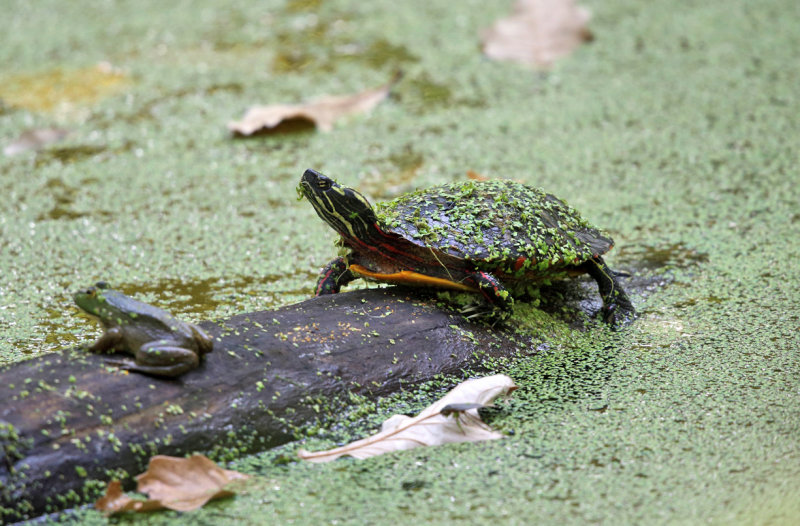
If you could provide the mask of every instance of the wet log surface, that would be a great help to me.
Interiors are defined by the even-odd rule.
[[[527,341],[513,340],[505,330],[468,322],[465,318],[409,296],[402,288],[364,290],[317,298],[276,310],[242,314],[226,320],[199,324],[215,338],[215,348],[199,368],[173,380],[124,372],[104,364],[104,358],[75,348],[6,367],[0,373],[0,520],[16,520],[60,509],[95,498],[101,483],[85,485],[88,480],[108,481],[116,474],[134,475],[144,470],[149,458],[154,454],[180,455],[224,449],[237,455],[259,451],[293,440],[303,424],[329,419],[342,395],[351,392],[373,398],[434,378],[438,374],[455,374],[485,358],[535,352]],[[599,307],[594,284],[585,282],[559,292],[560,299],[577,311],[593,315]],[[652,279],[634,283],[634,298],[655,285]]]

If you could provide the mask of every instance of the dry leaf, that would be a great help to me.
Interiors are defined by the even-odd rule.
[[[189,458],[172,457],[159,455],[151,458],[146,472],[137,476],[138,491],[148,494],[151,499],[160,500],[165,507],[180,511],[187,511],[200,508],[209,500],[234,495],[231,491],[222,488],[233,480],[250,478],[246,475],[232,470],[225,470],[203,455],[196,454]]]
[[[108,485],[105,495],[96,501],[95,508],[109,515],[114,513],[129,512],[144,512],[165,509],[160,501],[148,499],[149,500],[136,500],[129,497],[122,492],[120,480],[112,480]]]
[[[310,452],[300,449],[297,454],[300,458],[314,462],[327,462],[346,455],[361,459],[393,451],[409,449],[421,446],[433,446],[447,443],[470,442],[503,438],[503,434],[492,430],[479,419],[478,408],[490,405],[498,396],[510,394],[516,387],[512,379],[505,375],[495,375],[461,382],[441,399],[424,410],[414,418],[403,415],[394,415],[383,423],[380,432],[368,438],[356,441],[344,446],[324,451]]]
[[[3,151],[6,156],[12,156],[30,150],[38,150],[49,144],[57,142],[63,139],[68,133],[68,131],[60,128],[41,128],[28,130],[24,132],[16,139],[4,147]]]
[[[236,134],[247,136],[263,130],[275,129],[278,125],[292,121],[304,121],[312,123],[322,131],[327,132],[332,130],[335,121],[345,116],[368,112],[386,98],[399,77],[397,75],[390,82],[375,89],[348,96],[330,96],[319,98],[304,104],[292,105],[282,105],[256,106],[249,109],[240,121],[233,121],[228,124],[228,128]]]
[[[119,481],[110,482],[105,495],[94,504],[96,508],[108,514],[130,511],[143,512],[166,508],[179,511],[191,511],[201,507],[210,500],[223,497],[232,496],[234,492],[224,487],[231,481],[250,478],[246,475],[235,471],[222,469],[204,455],[194,455],[189,458],[172,457],[159,455],[151,458],[147,471],[137,476],[138,485],[137,490],[150,496],[147,500],[134,500],[122,493]]]
[[[568,54],[581,43],[593,39],[586,25],[590,17],[588,10],[575,4],[574,0],[518,0],[514,7],[514,12],[511,16],[497,20],[493,26],[484,32],[482,36],[484,53],[490,58],[503,61],[511,61],[534,67],[549,67],[556,59]]]

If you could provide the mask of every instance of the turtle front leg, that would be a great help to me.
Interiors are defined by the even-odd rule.
[[[338,257],[329,262],[322,270],[318,279],[315,290],[315,296],[338,293],[341,287],[358,278],[357,276],[349,270],[348,265],[344,258]]]
[[[636,318],[636,313],[632,303],[617,280],[616,275],[606,264],[601,256],[597,256],[586,262],[582,267],[597,283],[603,303],[602,316],[604,321],[615,328],[623,327],[631,323]]]

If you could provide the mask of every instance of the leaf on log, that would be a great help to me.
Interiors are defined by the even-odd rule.
[[[577,6],[573,0],[518,0],[511,16],[497,20],[482,36],[484,54],[494,60],[517,62],[530,67],[539,68],[547,68],[557,59],[570,53],[583,42],[591,40],[593,36],[586,26],[591,14],[586,8]]]
[[[370,111],[387,97],[395,83],[400,79],[398,74],[391,81],[377,88],[352,95],[340,96],[326,96],[301,104],[279,104],[264,106],[256,106],[249,108],[240,121],[233,121],[228,124],[229,131],[241,136],[249,136],[261,131],[274,130],[280,125],[292,121],[304,121],[314,125],[323,132],[331,131],[335,122],[341,118]]]
[[[95,508],[109,514],[131,511],[136,512],[146,512],[166,508],[179,511],[191,511],[201,507],[211,500],[235,495],[226,485],[235,480],[246,479],[250,476],[235,471],[222,469],[204,455],[196,454],[189,458],[174,457],[161,455],[151,457],[148,470],[136,477],[138,484],[137,490],[150,496],[147,500],[138,500],[130,498],[121,491],[121,483],[115,480],[109,483],[106,494],[95,503]]]
[[[505,375],[500,374],[481,378],[468,380],[459,384],[438,401],[413,418],[403,415],[394,415],[383,423],[380,432],[368,438],[356,441],[344,446],[324,451],[310,452],[302,449],[298,451],[298,457],[313,462],[328,462],[345,455],[360,459],[376,456],[384,453],[424,446],[432,446],[450,443],[483,441],[503,438],[503,434],[492,430],[480,419],[478,408],[490,405],[497,398],[511,393],[516,387],[511,378]]]

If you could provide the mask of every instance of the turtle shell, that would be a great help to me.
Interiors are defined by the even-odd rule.
[[[537,188],[506,180],[460,182],[419,190],[375,206],[378,220],[383,230],[397,235],[421,247],[433,248],[442,253],[465,260],[477,268],[497,269],[509,274],[522,275],[529,272],[541,272],[579,264],[591,258],[605,253],[613,247],[613,240],[588,222],[562,200]]]

